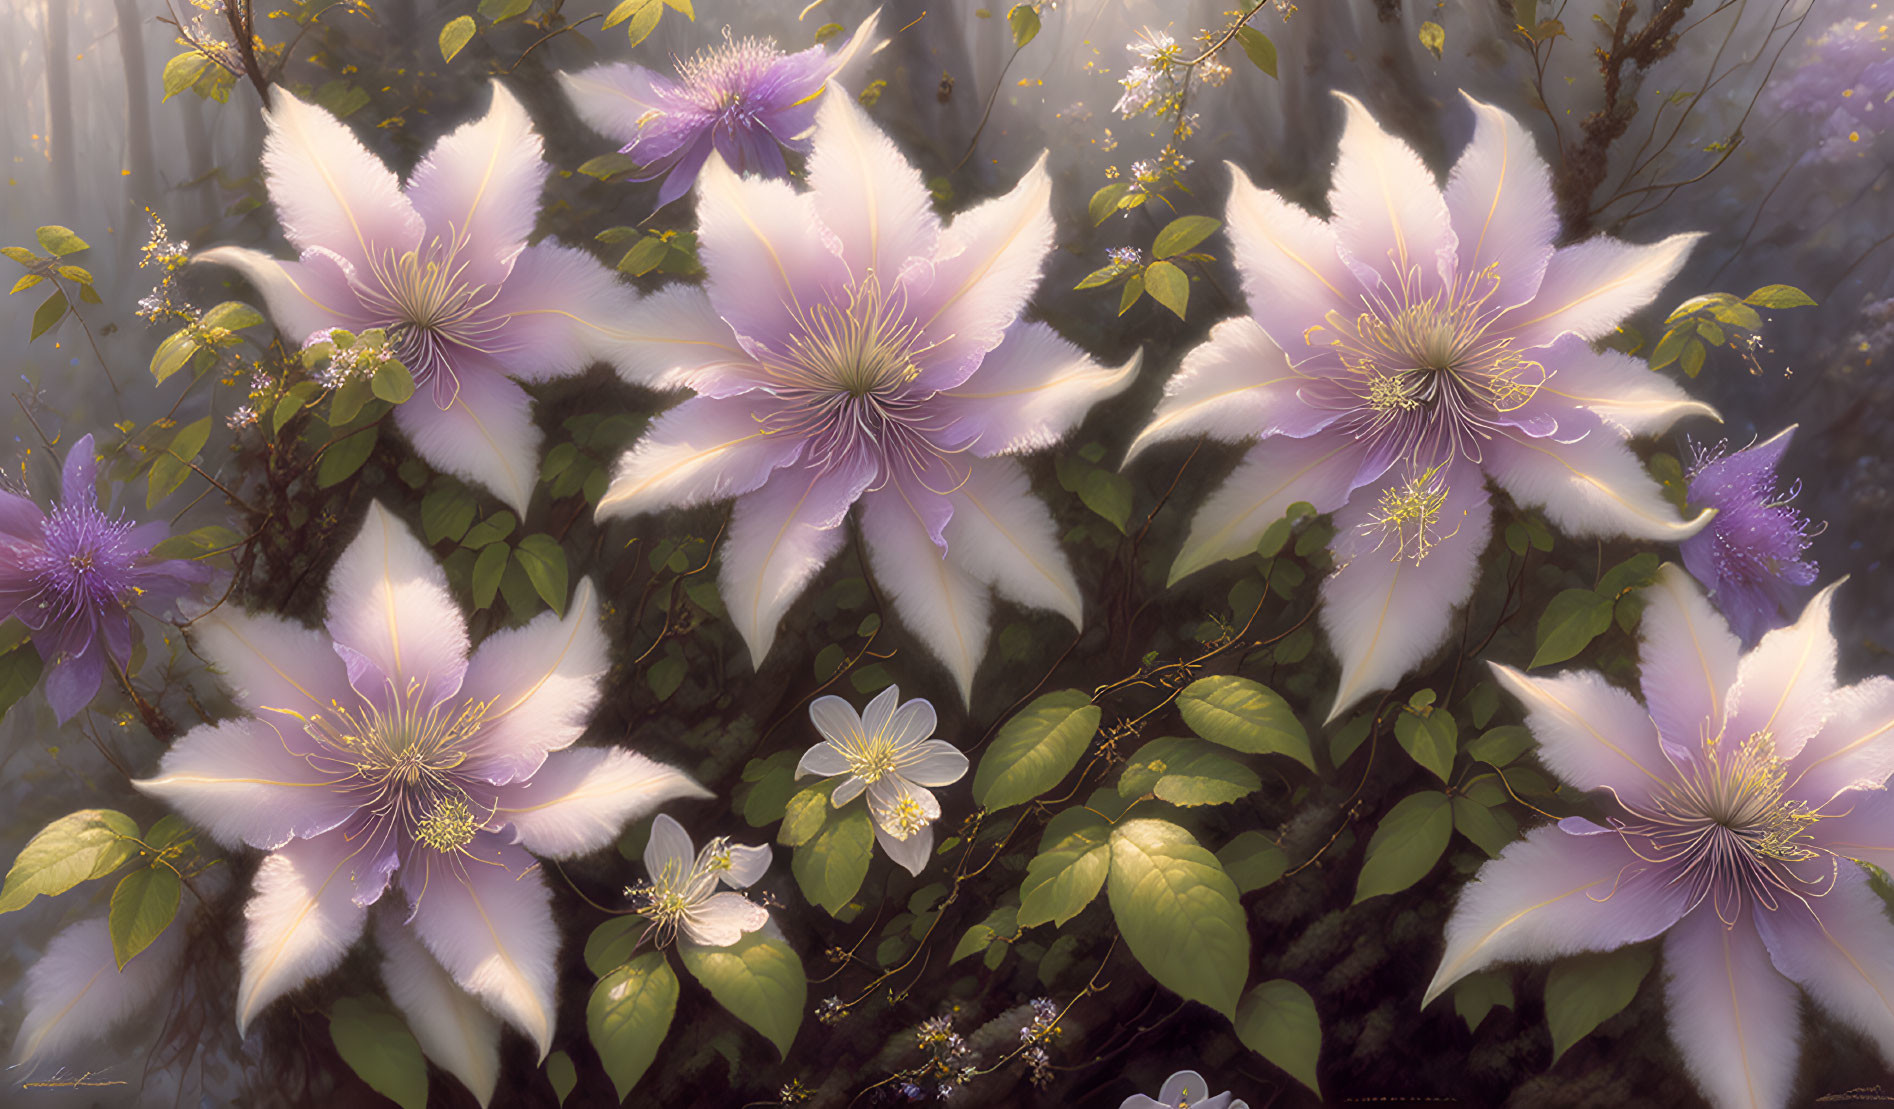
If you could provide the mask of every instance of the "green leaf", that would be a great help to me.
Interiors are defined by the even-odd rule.
[[[672,1023],[678,996],[678,981],[662,952],[650,952],[600,978],[587,1003],[588,1035],[615,1087],[622,1102],[649,1068]]]
[[[822,828],[827,821],[831,804],[831,796],[840,779],[828,779],[794,793],[786,804],[777,838],[785,846],[798,847],[809,842]]]
[[[1757,289],[1744,299],[1745,303],[1773,309],[1783,309],[1801,306],[1813,306],[1818,303],[1799,288],[1783,284],[1773,284]]]
[[[639,163],[625,154],[613,152],[589,159],[578,167],[576,172],[602,180],[613,180],[635,171],[639,168]]]
[[[1260,984],[1245,996],[1235,1019],[1235,1032],[1241,1041],[1320,1096],[1316,1067],[1321,1048],[1321,1024],[1311,996],[1300,985],[1279,979]]]
[[[165,100],[194,86],[198,80],[213,63],[201,53],[194,49],[171,57],[164,66],[161,79]]]
[[[1348,761],[1372,733],[1373,715],[1365,714],[1353,718],[1339,728],[1330,740],[1329,750],[1331,763],[1338,768]]]
[[[1152,255],[1157,258],[1166,258],[1188,252],[1221,227],[1221,222],[1214,218],[1198,215],[1185,215],[1172,220],[1157,235],[1152,248]]]
[[[1685,345],[1680,360],[1680,364],[1687,376],[1694,378],[1699,374],[1705,362],[1707,354],[1707,349],[1702,343],[1692,339]]]
[[[1181,320],[1185,318],[1190,289],[1188,276],[1172,262],[1160,260],[1149,264],[1142,273],[1146,291]]]
[[[502,542],[491,544],[481,549],[474,565],[471,577],[471,586],[475,610],[485,609],[491,606],[505,571],[509,564],[510,546]]]
[[[1121,290],[1120,303],[1117,314],[1121,317],[1133,307],[1144,294],[1145,290],[1144,275],[1140,271],[1128,277]]]
[[[645,5],[632,14],[627,24],[627,34],[630,46],[637,47],[654,31],[660,20],[665,5],[655,0],[646,0]]]
[[[55,291],[36,309],[32,321],[29,341],[35,340],[60,322],[66,315],[68,308],[67,298],[62,291]]]
[[[371,388],[374,396],[391,404],[405,403],[415,392],[415,382],[409,370],[399,362],[390,360],[380,363],[371,380]]]
[[[801,1024],[807,1000],[807,978],[802,962],[784,941],[759,931],[744,935],[736,944],[719,948],[680,942],[678,950],[685,967],[727,1011],[768,1038],[785,1059]]]
[[[36,228],[36,237],[40,246],[50,254],[57,257],[88,250],[90,245],[70,229],[60,225],[47,225]]]
[[[1278,76],[1277,48],[1266,35],[1252,27],[1245,26],[1238,29],[1236,33],[1237,40],[1252,63],[1260,70],[1274,79]]]
[[[332,444],[323,454],[318,466],[317,481],[318,488],[328,488],[350,477],[364,465],[373,452],[378,439],[378,429],[371,425]]]
[[[1284,850],[1260,831],[1248,831],[1239,834],[1217,853],[1217,857],[1242,895],[1269,885],[1280,879],[1288,868],[1288,859]]]
[[[17,857],[0,888],[0,914],[29,905],[36,896],[58,896],[81,882],[108,875],[137,854],[138,825],[129,817],[115,810],[91,809],[76,812],[49,823],[28,842]]]
[[[205,312],[199,324],[206,328],[221,328],[232,332],[263,324],[265,320],[261,313],[248,304],[236,301],[228,301],[217,304]]]
[[[1038,12],[1030,3],[1020,3],[1010,9],[1007,18],[1016,48],[1023,48],[1039,33],[1041,22]]]
[[[530,8],[532,0],[481,0],[477,10],[479,14],[496,24],[520,15]]]
[[[855,806],[827,822],[811,840],[796,849],[792,859],[792,872],[806,897],[833,915],[838,913],[853,899],[866,875],[874,842],[873,828],[865,806]]]
[[[1655,582],[1661,563],[1659,556],[1653,552],[1642,552],[1613,567],[1602,576],[1595,591],[1600,595],[1614,600],[1631,591],[1643,588]]]
[[[1126,532],[1132,505],[1133,490],[1128,479],[1113,471],[1101,468],[1095,468],[1087,471],[1080,483],[1079,494],[1082,502],[1095,513],[1109,522],[1121,533]]]
[[[468,530],[461,540],[464,547],[477,550],[510,536],[517,525],[516,517],[509,511],[503,510],[493,514]]]
[[[1315,766],[1306,730],[1280,695],[1254,681],[1231,675],[1201,678],[1185,688],[1176,701],[1186,724],[1200,737],[1244,753],[1289,755],[1314,772]]]
[[[660,237],[648,235],[632,245],[617,263],[617,270],[635,276],[641,276],[656,268],[664,262],[670,251],[668,243]]]
[[[120,880],[111,896],[108,918],[108,928],[118,966],[121,971],[129,961],[153,942],[174,921],[180,901],[182,885],[177,873],[168,866],[152,865],[131,871]]]
[[[1152,792],[1160,799],[1183,807],[1230,803],[1260,789],[1261,781],[1254,771],[1224,753],[1225,749],[1197,739],[1161,738],[1145,744],[1126,762],[1119,784],[1120,796],[1135,797]]]
[[[42,672],[42,662],[38,651],[31,642],[18,645],[0,655],[0,717],[37,685]]]
[[[1466,796],[1454,796],[1452,800],[1453,825],[1458,831],[1492,858],[1496,858],[1515,838],[1516,825],[1510,829],[1486,806]]]
[[[1354,900],[1357,904],[1370,897],[1398,892],[1412,886],[1432,869],[1447,846],[1453,827],[1451,808],[1446,795],[1437,791],[1421,791],[1402,799],[1380,821],[1368,844]]]
[[[1633,999],[1654,962],[1654,951],[1650,945],[1639,945],[1599,954],[1582,955],[1557,962],[1549,973],[1545,990],[1545,1011],[1554,1046],[1553,1061],[1606,1020],[1623,1010]]]
[[[439,36],[439,48],[444,62],[451,62],[476,34],[477,29],[474,19],[466,14],[452,20],[443,27]]]
[[[645,675],[647,686],[660,702],[668,700],[680,686],[688,670],[688,664],[680,654],[668,654],[648,667]]]
[[[1161,985],[1186,998],[1200,1001],[1233,1019],[1250,964],[1250,938],[1235,886],[1216,858],[1179,825],[1158,819],[1135,819],[1117,825],[1112,830],[1108,898],[1118,929],[1130,951]]]
[[[470,492],[456,484],[435,489],[424,498],[421,505],[421,519],[427,543],[431,546],[445,540],[459,542],[473,522],[477,512],[476,502]]]
[[[567,559],[564,550],[552,536],[540,533],[522,537],[515,550],[515,556],[540,598],[563,617],[567,599],[568,581]]]
[[[1032,800],[1056,785],[1074,768],[1097,732],[1102,711],[1080,690],[1065,690],[1040,696],[1001,727],[976,769],[972,789],[977,804],[992,812]]]
[[[1049,822],[1020,889],[1021,899],[1016,923],[1023,928],[1050,922],[1060,927],[1090,904],[1103,888],[1110,866],[1110,826],[1101,817],[1081,807],[1061,812]]]
[[[640,940],[652,923],[639,915],[618,915],[610,918],[596,927],[588,936],[583,952],[584,962],[594,975],[602,977],[614,969],[629,962],[636,952]]]
[[[405,1109],[426,1109],[428,1084],[426,1064],[420,1048],[407,1024],[375,997],[351,997],[338,1000],[331,1009],[329,1026],[332,1039],[340,1056],[364,1082]]]
[[[1532,748],[1535,742],[1529,730],[1520,725],[1504,725],[1490,730],[1466,745],[1466,753],[1472,759],[1496,767],[1504,767]]]
[[[1103,223],[1113,212],[1117,211],[1119,202],[1129,191],[1131,186],[1129,182],[1120,181],[1108,184],[1095,191],[1088,203],[1088,213],[1095,226]]]
[[[1536,636],[1536,650],[1529,667],[1537,667],[1565,661],[1579,654],[1591,641],[1611,627],[1612,599],[1587,589],[1569,589],[1555,595],[1538,622]]]
[[[1426,21],[1421,24],[1418,33],[1418,39],[1423,46],[1438,59],[1441,59],[1445,43],[1445,34],[1444,29],[1440,24],[1430,21]]]
[[[950,958],[950,964],[955,963],[968,956],[986,950],[996,942],[1009,942],[1017,936],[1020,930],[1017,918],[1018,907],[1007,905],[995,909],[981,922],[971,927],[963,935]]]
[[[1398,742],[1417,763],[1434,774],[1443,784],[1448,780],[1457,751],[1457,724],[1452,715],[1443,709],[1435,708],[1423,713],[1404,708],[1396,716],[1394,730]]]
[[[1453,988],[1455,1012],[1466,1022],[1469,1032],[1475,1031],[1496,1005],[1514,1009],[1515,1003],[1509,971],[1485,971],[1470,975],[1456,983]]]
[[[544,1068],[549,1082],[553,1088],[558,1104],[562,1107],[577,1085],[577,1073],[575,1065],[569,1055],[563,1051],[554,1051],[547,1057]]]
[[[1649,365],[1652,370],[1658,370],[1676,361],[1682,353],[1685,342],[1694,331],[1687,326],[1668,327],[1650,356]]]

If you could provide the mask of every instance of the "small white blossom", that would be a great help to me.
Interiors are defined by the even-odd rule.
[[[813,773],[825,777],[846,776],[831,794],[831,804],[839,808],[865,791],[877,838],[889,856],[915,876],[925,867],[933,845],[932,822],[940,816],[939,804],[927,787],[944,787],[964,777],[969,765],[965,755],[948,742],[932,738],[937,722],[936,712],[925,698],[899,703],[898,686],[891,685],[871,701],[861,716],[841,697],[825,696],[810,704],[810,717],[825,741],[810,748],[797,765],[797,778]]]

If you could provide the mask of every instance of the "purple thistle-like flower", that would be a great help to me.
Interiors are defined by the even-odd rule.
[[[1766,442],[1727,454],[1723,443],[1711,449],[1700,448],[1686,481],[1689,504],[1718,510],[1709,527],[1679,544],[1684,565],[1705,587],[1743,641],[1753,643],[1765,632],[1786,622],[1783,615],[1799,588],[1815,583],[1817,564],[1803,557],[1812,540],[1808,519],[1790,505],[1801,489],[1799,481],[1779,493],[1776,470],[1796,428],[1792,426]]]
[[[1643,596],[1639,700],[1592,671],[1541,677],[1495,665],[1497,678],[1525,707],[1541,760],[1571,787],[1601,791],[1602,824],[1574,817],[1535,830],[1485,865],[1461,896],[1447,925],[1445,951],[1424,1005],[1466,976],[1498,963],[1609,950],[1662,936],[1670,1033],[1699,1088],[1719,1109],[1768,1109],[1788,1103],[1797,1070],[1799,993],[1874,1040],[1885,1059],[1894,1056],[1894,930],[1863,866],[1894,867],[1894,793],[1885,788],[1894,765],[1894,680],[1876,676],[1847,687],[1836,684],[1837,643],[1829,629],[1833,587],[1816,595],[1793,625],[1769,632],[1747,652],[1683,569],[1667,564]]]
[[[726,27],[723,41],[677,63],[677,80],[625,63],[599,66],[560,78],[580,115],[591,127],[624,143],[620,150],[641,166],[633,181],[663,179],[656,207],[661,208],[689,192],[713,149],[736,171],[780,178],[788,174],[783,149],[807,153],[818,104],[827,83],[858,58],[866,57],[879,13],[871,14],[843,46],[832,52],[820,46],[785,55],[772,39],[734,38]]]
[[[0,619],[15,617],[32,630],[35,645],[48,668],[45,692],[61,724],[89,703],[102,682],[107,654],[122,668],[130,658],[134,637],[133,608],[159,615],[186,591],[210,580],[210,567],[193,562],[153,560],[149,550],[170,534],[162,521],[136,525],[123,515],[109,516],[97,503],[94,441],[89,434],[72,445],[63,464],[61,500],[48,513],[24,496],[0,490]]]

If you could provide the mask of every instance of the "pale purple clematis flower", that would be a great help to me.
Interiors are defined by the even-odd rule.
[[[811,702],[810,717],[823,741],[809,748],[797,765],[796,776],[844,777],[831,794],[831,806],[840,808],[865,792],[875,835],[889,857],[913,874],[918,876],[931,856],[934,838],[932,825],[942,812],[929,787],[940,788],[962,779],[970,765],[964,754],[948,742],[933,738],[937,722],[936,712],[926,699],[899,700],[898,686],[891,685],[871,700],[860,716],[843,698],[828,695]]]
[[[1608,950],[1663,935],[1670,1031],[1700,1089],[1718,1106],[1769,1109],[1788,1102],[1797,1061],[1798,986],[1838,1019],[1865,1032],[1894,1062],[1894,928],[1859,861],[1894,868],[1894,796],[1884,787],[1894,766],[1894,680],[1878,676],[1844,688],[1835,685],[1836,643],[1829,629],[1832,587],[1815,596],[1794,625],[1767,633],[1748,653],[1683,570],[1668,564],[1643,596],[1640,702],[1591,671],[1541,679],[1496,665],[1501,683],[1522,701],[1543,762],[1574,788],[1608,791],[1604,825],[1573,817],[1531,832],[1486,865],[1462,895],[1446,928],[1446,952],[1425,999],[1430,1001],[1464,976],[1499,962]]]
[[[651,921],[661,943],[678,936],[695,945],[726,948],[769,923],[768,911],[734,890],[747,888],[764,875],[773,853],[769,846],[732,845],[726,837],[716,837],[698,852],[679,822],[662,813],[654,819],[643,860],[649,878],[646,884],[631,890],[640,914]]]
[[[152,560],[149,549],[169,536],[169,526],[160,520],[136,526],[122,515],[109,517],[98,505],[94,441],[89,434],[73,443],[63,463],[61,497],[49,513],[24,496],[0,489],[0,620],[15,617],[32,630],[34,644],[46,666],[45,693],[61,724],[90,703],[101,685],[108,655],[121,670],[133,652],[133,608],[159,616],[185,592],[210,580],[212,571],[200,562]]]
[[[1808,520],[1790,504],[1801,490],[1797,481],[1785,492],[1778,492],[1776,471],[1796,429],[1792,426],[1765,442],[1728,454],[1723,444],[1712,450],[1700,449],[1687,479],[1687,502],[1718,511],[1710,526],[1679,544],[1684,565],[1702,584],[1744,642],[1753,643],[1765,632],[1780,625],[1799,588],[1815,583],[1818,565],[1804,557],[1811,540]]]
[[[868,55],[879,11],[869,16],[835,52],[818,46],[785,56],[772,40],[734,39],[726,28],[724,41],[678,63],[675,81],[643,67],[622,63],[602,65],[559,77],[581,118],[594,129],[626,144],[620,150],[640,165],[639,181],[663,178],[656,205],[661,208],[689,192],[713,150],[738,172],[787,177],[783,148],[806,154],[819,100],[832,79],[841,81],[848,66]]]
[[[554,956],[559,937],[537,859],[575,856],[612,843],[626,822],[673,798],[708,796],[682,773],[619,748],[573,748],[598,698],[608,659],[590,582],[581,583],[564,619],[548,611],[520,628],[496,632],[470,653],[466,625],[440,567],[409,530],[377,504],[331,574],[325,630],[220,608],[194,624],[196,647],[221,673],[248,716],[193,729],[168,750],[155,777],[138,782],[225,845],[267,849],[249,906],[237,1016],[245,1026],[271,1001],[340,962],[398,870],[404,908],[386,910],[406,918],[429,953],[418,968],[382,942],[394,964],[390,989],[427,1050],[470,1022],[492,1032],[437,1059],[479,1092],[495,1073],[498,1025],[478,1014],[489,1009],[528,1034],[544,1057],[555,1021]]]
[[[120,967],[117,961],[106,915],[100,915],[68,926],[55,935],[25,973],[24,1011],[13,1049],[15,1062],[26,1065],[69,1060],[76,1053],[94,1046],[112,1030],[145,1010],[167,987],[175,986],[185,945],[186,925],[179,920]]]
[[[699,394],[660,416],[621,461],[597,512],[601,518],[738,498],[721,554],[721,587],[730,615],[760,666],[783,614],[813,574],[841,548],[849,509],[858,501],[870,565],[908,627],[947,665],[965,697],[986,647],[991,587],[1013,600],[1082,620],[1080,596],[1047,508],[1031,495],[1024,470],[1008,454],[1050,446],[1078,423],[1092,404],[1127,385],[1138,362],[1105,369],[1043,324],[1019,320],[1051,245],[1050,184],[1042,158],[1013,190],[940,226],[921,178],[846,94],[830,94],[819,109],[806,194],[781,181],[739,177],[713,157],[699,182],[700,245],[709,285],[649,324],[674,335],[669,351],[653,336],[648,356]]]
[[[1247,1103],[1227,1091],[1213,1097],[1208,1095],[1208,1084],[1201,1075],[1193,1070],[1182,1070],[1168,1077],[1156,1099],[1142,1094],[1134,1094],[1122,1101],[1118,1109],[1248,1109]]]
[[[1689,411],[1714,414],[1634,359],[1590,346],[1658,292],[1681,266],[1695,234],[1640,247],[1601,237],[1558,249],[1550,174],[1524,128],[1507,113],[1468,98],[1476,117],[1474,136],[1443,187],[1413,150],[1381,129],[1358,101],[1342,95],[1347,117],[1326,222],[1255,186],[1235,166],[1227,222],[1251,314],[1216,325],[1208,342],[1188,355],[1128,458],[1156,440],[1199,435],[1255,443],[1233,475],[1200,509],[1171,571],[1171,580],[1252,551],[1262,532],[1297,501],[1334,514],[1336,571],[1323,585],[1322,621],[1343,669],[1331,719],[1370,691],[1392,685],[1447,635],[1451,610],[1469,595],[1491,527],[1486,479],[1572,535],[1619,535],[1675,541],[1695,533],[1709,517],[1683,522],[1622,440],[1659,430]]]
[[[540,436],[531,419],[531,399],[510,377],[529,382],[575,374],[600,358],[630,369],[605,320],[635,312],[636,294],[585,252],[544,242],[528,246],[548,171],[532,121],[515,97],[496,81],[487,115],[442,137],[403,186],[339,120],[278,87],[266,115],[268,134],[263,161],[268,190],[299,259],[282,261],[245,248],[219,247],[196,257],[236,268],[261,292],[279,329],[299,343],[331,328],[387,330],[394,351],[420,387],[394,418],[425,461],[489,489],[522,515],[537,481]]]

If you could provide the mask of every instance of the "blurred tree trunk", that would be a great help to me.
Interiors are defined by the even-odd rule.
[[[77,180],[74,146],[75,139],[70,84],[70,56],[67,0],[46,0],[46,68],[48,114],[47,137],[56,197],[63,203],[72,203],[75,199]]]
[[[184,144],[188,163],[186,186],[193,201],[188,213],[179,220],[187,235],[206,235],[217,219],[219,188],[215,175],[211,139],[205,116],[206,109],[202,98],[193,92],[185,92],[172,101],[181,107]]]
[[[125,225],[130,235],[135,235],[142,209],[149,206],[157,207],[156,179],[149,109],[149,78],[139,0],[114,0],[118,21],[118,31],[127,104],[126,125],[127,131],[128,209],[133,220]]]

